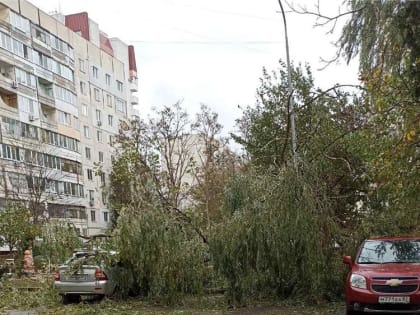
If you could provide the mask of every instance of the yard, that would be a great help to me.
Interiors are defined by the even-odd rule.
[[[344,309],[341,303],[324,304],[307,306],[303,305],[286,303],[262,303],[236,309],[230,309],[226,303],[222,295],[210,295],[200,298],[196,297],[183,299],[178,305],[167,307],[161,304],[137,299],[122,300],[106,299],[100,301],[89,299],[84,299],[81,304],[62,305],[58,295],[48,282],[44,281],[25,279],[10,281],[0,281],[0,314],[11,315],[28,315],[61,314],[72,315],[87,314],[116,315],[121,314],[172,315],[214,315],[218,314],[247,315],[298,315],[302,314],[321,315],[344,314]]]

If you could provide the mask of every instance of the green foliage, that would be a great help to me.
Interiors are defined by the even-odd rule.
[[[38,255],[45,258],[49,264],[55,264],[62,263],[71,256],[73,250],[82,246],[81,240],[78,237],[73,227],[65,223],[54,222],[56,223],[52,223],[46,224],[41,228],[40,241],[35,244],[34,251],[34,256]]]
[[[325,187],[316,176],[297,176],[293,171],[285,170],[279,174],[275,174],[270,170],[266,172],[251,172],[236,179],[228,191],[227,209],[232,213],[232,217],[226,224],[222,224],[215,230],[210,243],[211,253],[216,268],[228,281],[228,300],[233,305],[242,305],[250,297],[258,297],[275,296],[283,298],[300,296],[312,299],[324,297],[328,294],[328,289],[338,284],[340,271],[336,266],[333,254],[333,246],[335,239],[336,226],[331,217],[331,209],[325,191]],[[243,200],[244,194],[248,197]]]
[[[127,271],[118,282],[119,291],[127,294],[129,290],[128,286],[137,287],[142,294],[149,297],[163,300],[172,303],[182,294],[196,294],[201,292],[206,279],[205,269],[206,251],[201,241],[196,236],[188,225],[182,225],[169,214],[159,209],[151,209],[147,211],[140,212],[135,209],[127,208],[121,212],[114,234],[120,261]],[[133,277],[134,283],[127,281],[128,277]]]
[[[360,69],[363,76],[368,76],[374,70],[379,70],[387,74],[401,75],[409,86],[413,94],[420,97],[420,2],[416,1],[391,0],[382,1],[348,0],[348,6],[354,12],[343,29],[342,34],[338,43],[348,61],[359,54],[360,58]]]
[[[34,226],[30,223],[31,216],[29,210],[21,204],[8,203],[5,209],[0,211],[0,234],[4,238],[0,238],[0,242],[4,245],[8,246],[9,250],[17,249],[19,252],[23,252],[27,244],[28,239],[34,238]]]
[[[419,117],[420,107],[420,1],[367,1],[353,0],[347,2],[353,11],[350,19],[344,28],[339,43],[348,60],[359,54],[361,79],[366,89],[362,105],[365,109],[368,123],[362,134],[366,145],[360,149],[367,168],[366,176],[370,182],[368,193],[369,205],[366,219],[362,228],[369,234],[406,234],[419,232],[418,206],[419,202],[419,166],[420,156],[419,145],[420,123]]]

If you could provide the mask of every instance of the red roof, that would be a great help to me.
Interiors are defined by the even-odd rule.
[[[100,33],[100,48],[107,53],[112,56],[114,56],[113,49],[110,40],[102,33]]]
[[[134,47],[133,45],[129,45],[128,48],[129,66],[130,77],[137,77],[137,69],[135,55]]]
[[[89,22],[88,13],[86,12],[80,12],[82,13],[78,13],[65,16],[65,25],[69,28],[75,32],[80,32],[81,36],[87,40],[89,41],[90,40],[89,33]]]

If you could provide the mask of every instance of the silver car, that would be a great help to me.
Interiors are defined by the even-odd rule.
[[[77,303],[81,301],[81,296],[96,296],[100,298],[112,294],[115,288],[115,286],[110,278],[110,274],[106,272],[104,268],[98,252],[92,251],[79,251],[74,253],[72,257],[65,263],[59,266],[55,274],[54,284],[62,298],[63,303]]]

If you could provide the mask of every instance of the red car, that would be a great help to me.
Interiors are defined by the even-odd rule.
[[[350,270],[347,276],[345,289],[346,293],[346,315],[370,313],[393,314],[420,314],[420,237],[394,237],[392,238],[374,238],[365,240],[361,245],[354,261],[350,256],[345,256],[342,261],[350,266]]]

